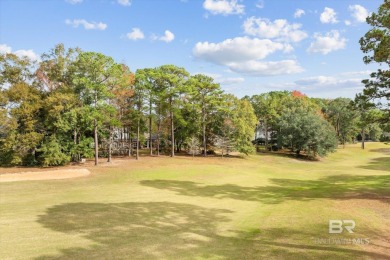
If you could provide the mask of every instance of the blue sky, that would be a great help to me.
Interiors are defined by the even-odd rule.
[[[118,62],[125,62],[134,72],[140,68],[171,64],[184,67],[192,74],[203,73],[213,77],[225,91],[241,97],[276,90],[298,90],[312,97],[334,98],[339,96],[352,97],[362,89],[361,80],[368,77],[370,72],[377,69],[376,65],[365,65],[362,60],[363,54],[360,50],[358,41],[370,27],[365,22],[365,18],[369,13],[377,10],[382,1],[376,0],[253,0],[91,0],[0,0],[0,53],[13,52],[21,56],[26,55],[36,59],[59,43],[64,43],[66,47],[79,47],[86,51],[97,51],[113,57]]]

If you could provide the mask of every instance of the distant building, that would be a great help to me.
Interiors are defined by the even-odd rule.
[[[253,142],[258,144],[263,145],[265,144],[266,136],[266,132],[264,122],[261,120],[257,125],[255,129],[254,139]],[[271,136],[273,132],[272,131],[268,131],[267,138],[268,141],[271,140]]]

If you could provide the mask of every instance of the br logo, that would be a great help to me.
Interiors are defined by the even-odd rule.
[[[343,232],[343,229],[347,230],[350,233],[354,233],[353,230],[355,227],[355,221],[351,220],[329,220],[329,233],[335,234],[339,234]]]

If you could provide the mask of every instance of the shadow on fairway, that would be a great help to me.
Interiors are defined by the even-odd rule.
[[[36,259],[188,259],[201,258],[234,259],[287,258],[299,259],[306,258],[318,259],[319,258],[328,259],[336,257],[348,259],[354,256],[384,259],[389,256],[379,253],[373,253],[357,250],[351,246],[332,246],[317,245],[313,242],[312,238],[325,233],[323,230],[309,233],[304,231],[285,228],[258,230],[251,232],[231,232],[231,236],[225,236],[218,233],[218,225],[229,221],[229,215],[232,211],[221,209],[213,209],[200,207],[192,205],[166,202],[151,202],[147,203],[74,203],[57,205],[48,209],[45,214],[39,217],[38,222],[48,229],[69,234],[78,234],[90,240],[93,245],[87,248],[78,247],[59,249],[59,255],[44,255]],[[286,238],[289,242],[285,244]]]
[[[290,200],[310,200],[320,198],[343,199],[368,199],[379,200],[389,203],[390,199],[390,175],[364,176],[336,175],[314,180],[276,179],[270,179],[272,186],[263,186],[245,187],[232,184],[216,185],[206,185],[190,181],[162,180],[143,180],[140,184],[155,188],[173,191],[181,195],[190,196],[194,196],[211,197],[221,199],[227,198],[240,200],[253,201],[258,201],[269,204],[274,204],[284,202]]]
[[[390,148],[379,148],[375,149],[371,149],[370,152],[372,152],[381,153],[386,155],[390,155]]]
[[[375,170],[386,171],[390,172],[390,157],[378,157],[380,158],[375,158],[371,160],[368,164],[369,165],[359,166],[359,168],[361,168],[371,170]]]
[[[321,160],[318,158],[312,157],[304,154],[300,154],[298,155],[294,152],[286,150],[283,150],[279,151],[260,151],[256,153],[262,155],[276,157],[287,158],[299,161],[307,162],[311,162],[316,163],[314,162],[318,162]]]

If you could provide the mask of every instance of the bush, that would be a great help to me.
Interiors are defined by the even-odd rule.
[[[58,142],[58,140],[54,137],[56,136],[52,136],[50,137],[49,137],[48,141],[44,143],[40,149],[37,150],[42,154],[38,157],[41,159],[41,163],[44,167],[53,166],[63,165],[69,162],[71,157],[61,151],[61,146]]]

